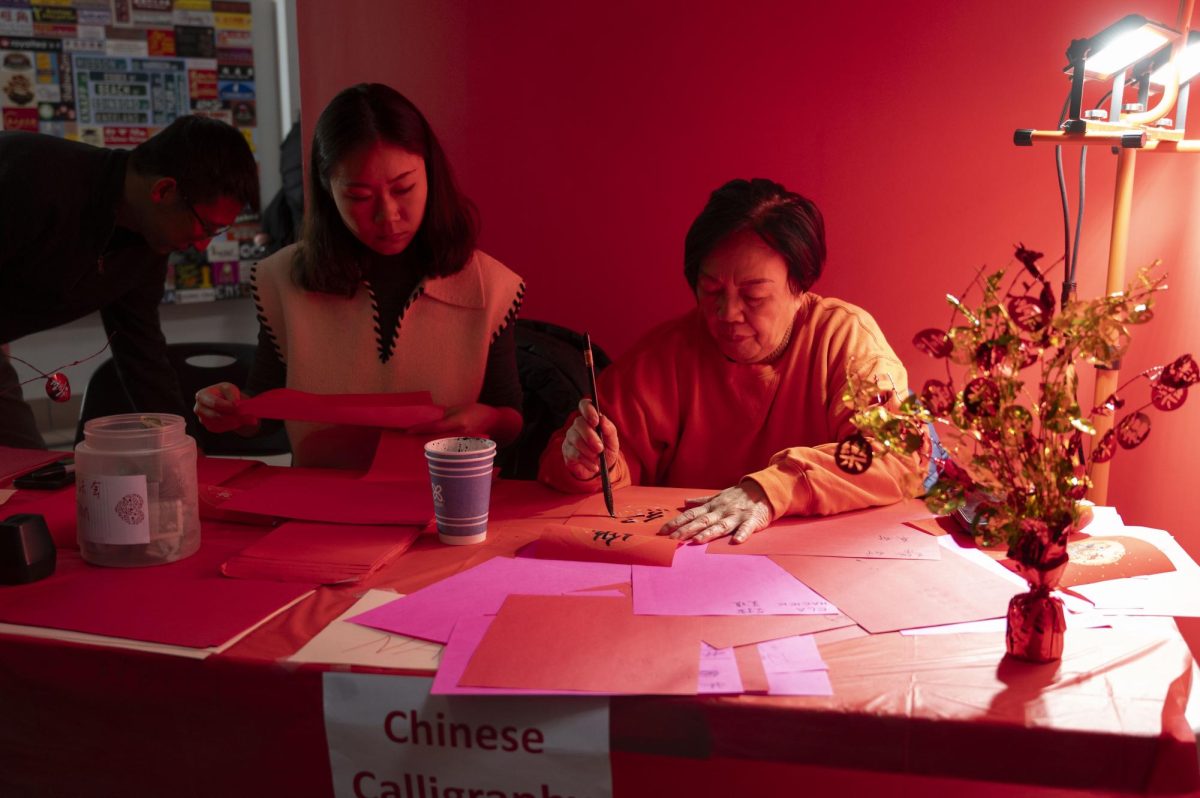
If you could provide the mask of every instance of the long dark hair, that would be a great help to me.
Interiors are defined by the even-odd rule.
[[[691,226],[685,239],[684,268],[685,277],[694,293],[703,260],[730,234],[751,229],[769,246],[782,256],[788,268],[788,284],[794,295],[808,290],[820,276],[826,257],[824,218],[814,202],[771,180],[756,178],[751,180],[735,179],[715,190]]]
[[[478,226],[474,204],[457,189],[448,160],[424,115],[405,97],[385,84],[363,83],[345,89],[333,98],[318,118],[312,140],[307,205],[292,275],[297,285],[308,290],[353,296],[364,275],[365,264],[372,254],[343,223],[330,190],[330,174],[343,159],[363,147],[379,141],[393,144],[424,158],[428,185],[425,213],[419,230],[403,253],[392,257],[403,259],[424,276],[447,276],[462,270],[474,252]]]

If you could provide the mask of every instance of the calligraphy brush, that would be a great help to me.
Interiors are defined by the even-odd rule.
[[[605,451],[604,437],[601,431],[602,424],[598,423],[595,429],[602,443],[602,448],[599,456],[600,474],[605,504],[609,516],[615,518],[613,494]],[[584,357],[588,372],[591,398],[598,415],[601,413],[598,403],[598,395],[596,383],[593,352],[589,333],[585,332],[585,347]]]

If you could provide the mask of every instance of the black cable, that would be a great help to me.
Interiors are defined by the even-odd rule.
[[[1064,239],[1064,271],[1071,272],[1069,266],[1072,261],[1072,251],[1069,203],[1063,166],[1062,155],[1062,145],[1055,145],[1055,157],[1058,181],[1063,217]],[[1069,94],[1064,103],[1060,115],[1059,126],[1060,130],[1065,119],[1070,99]],[[1064,284],[1064,294],[1060,302],[1065,304],[1068,286]]]
[[[1085,203],[1086,173],[1086,162],[1087,146],[1081,146],[1079,170],[1078,205],[1073,253],[1064,266],[1067,273],[1064,282],[1062,303],[1064,307],[1069,296],[1075,294],[1076,284],[1076,271],[1078,255],[1080,247],[1079,243],[1082,227]]]

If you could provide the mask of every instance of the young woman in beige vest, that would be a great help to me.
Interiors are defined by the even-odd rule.
[[[502,445],[515,438],[521,429],[521,391],[515,363],[515,319],[525,289],[519,276],[475,247],[477,225],[473,204],[457,190],[447,159],[422,113],[397,91],[381,84],[359,84],[337,94],[318,119],[312,143],[307,207],[301,240],[257,264],[252,284],[260,325],[257,359],[245,389],[251,394],[282,386],[319,394],[430,391],[435,403],[448,407],[445,418],[410,431],[423,433],[488,435]],[[380,432],[372,428],[286,422],[296,466],[364,468],[370,464]],[[195,411],[206,429],[253,435],[260,429],[259,420],[238,413],[239,388],[222,382],[197,393]]]

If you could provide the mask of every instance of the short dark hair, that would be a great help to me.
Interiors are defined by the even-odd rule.
[[[184,195],[192,202],[208,203],[222,197],[230,197],[256,209],[259,205],[258,167],[247,141],[239,130],[221,121],[203,116],[188,115],[179,117],[160,132],[138,145],[131,153],[131,164],[138,174],[173,178]]]
[[[685,238],[684,273],[690,287],[696,289],[703,260],[731,234],[751,229],[769,246],[782,256],[787,266],[789,287],[795,295],[807,291],[820,276],[826,257],[824,220],[815,203],[771,180],[757,178],[750,180],[734,179],[713,191],[706,205],[693,222]]]
[[[424,276],[449,276],[463,269],[475,250],[478,226],[475,205],[457,189],[449,162],[428,122],[414,104],[390,86],[377,83],[361,83],[343,90],[330,101],[316,122],[311,149],[308,197],[301,238],[293,268],[293,279],[304,289],[353,296],[364,274],[364,259],[370,256],[369,250],[344,224],[330,190],[331,173],[343,159],[364,147],[380,141],[396,145],[424,159],[428,186],[423,222],[408,247],[395,258],[403,258]]]

